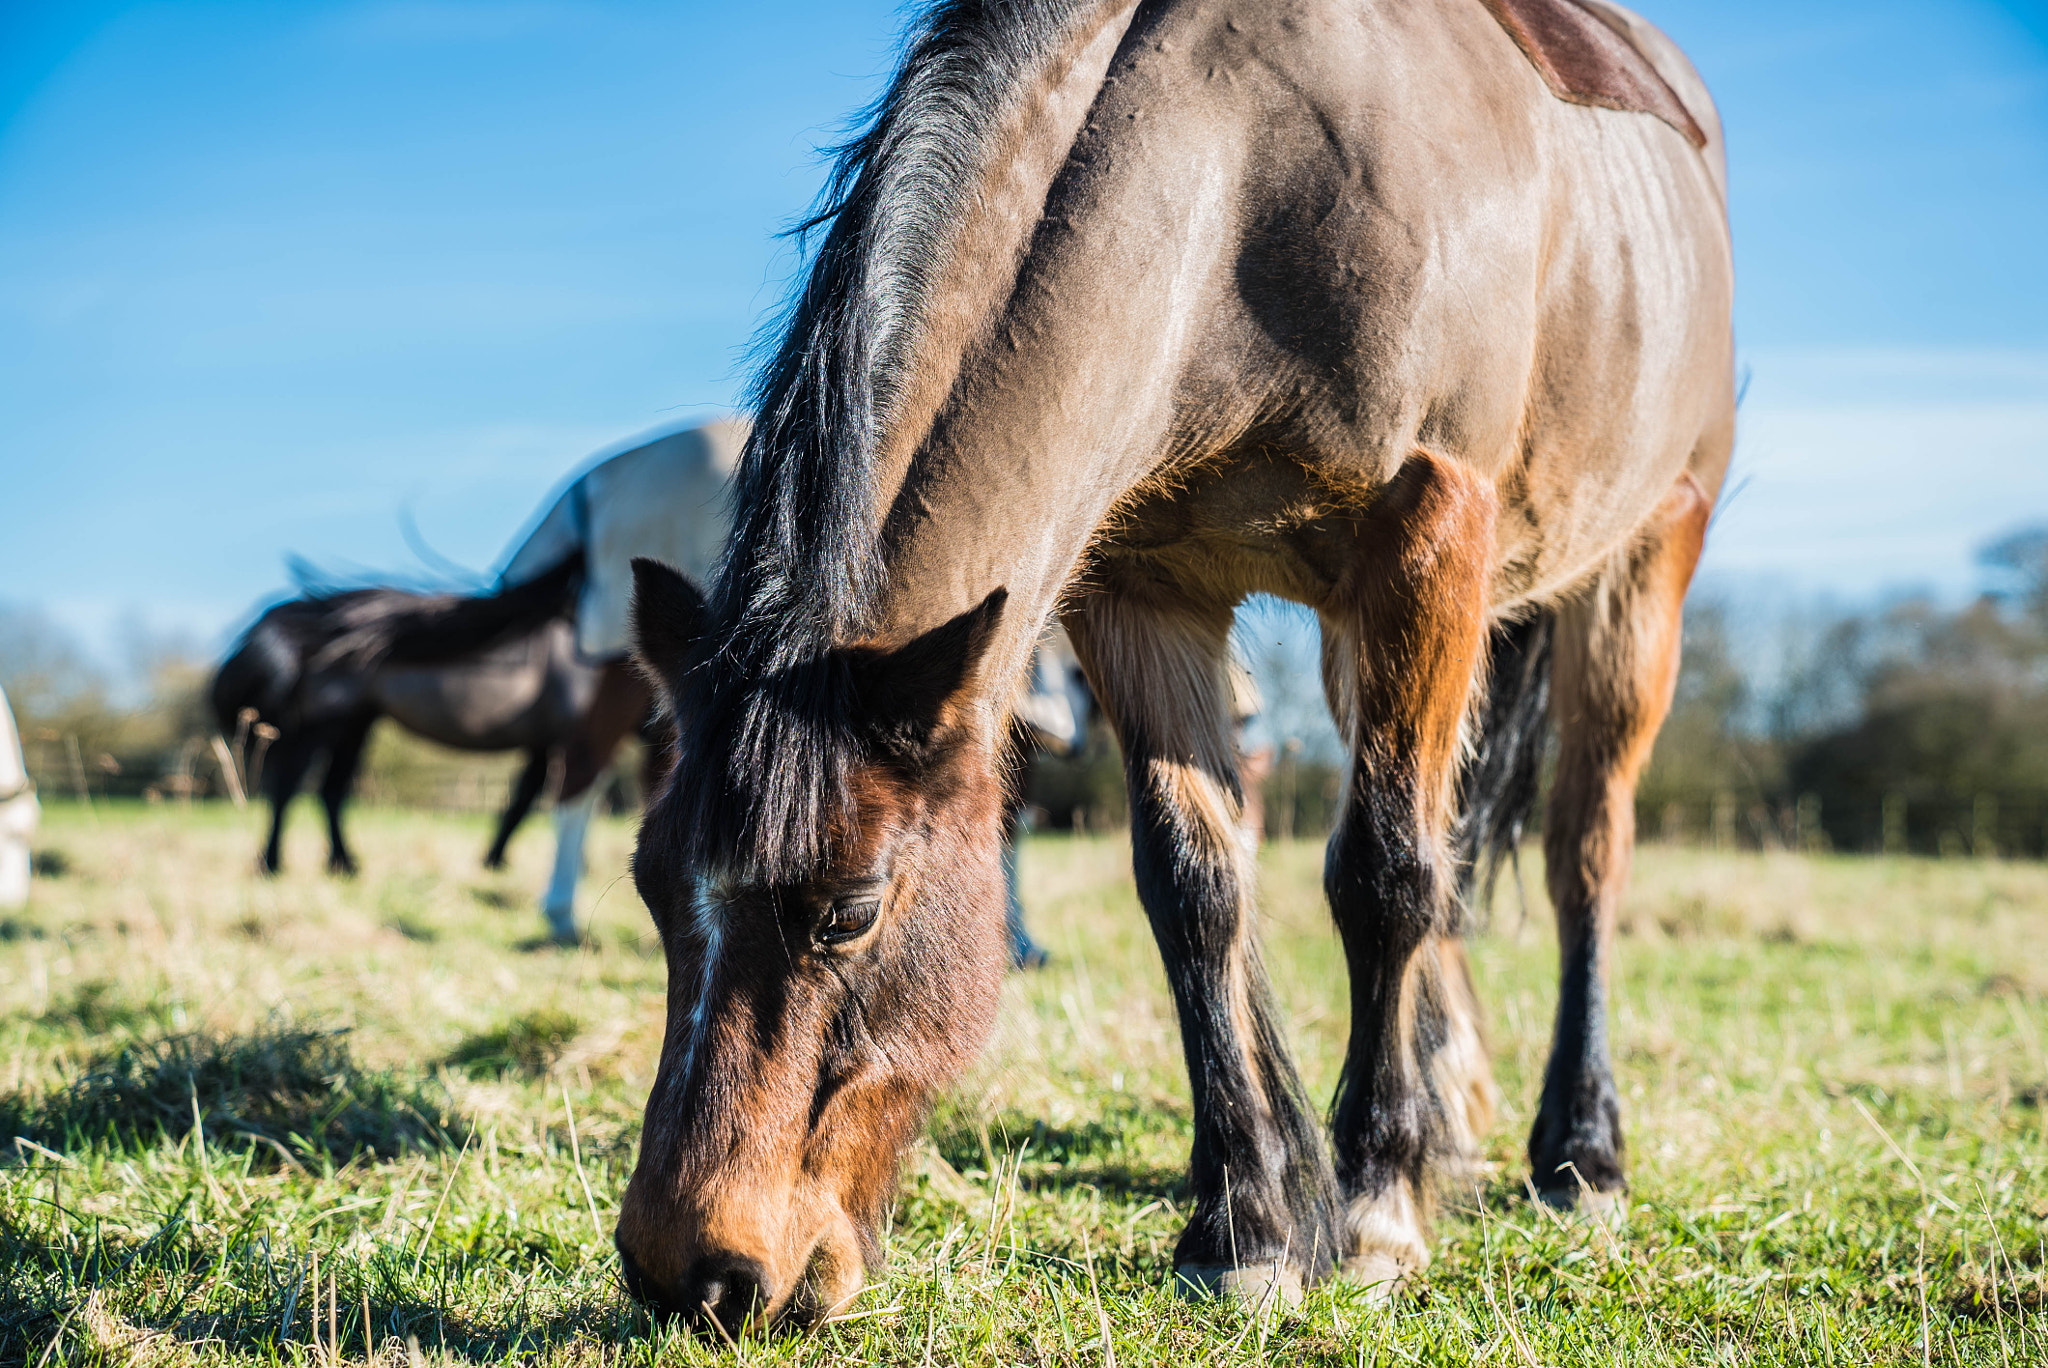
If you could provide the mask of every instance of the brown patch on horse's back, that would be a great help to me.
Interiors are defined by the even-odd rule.
[[[1706,147],[1707,135],[1670,85],[1636,45],[1595,12],[1574,0],[1481,0],[1558,96],[1568,102],[1655,116],[1679,132],[1698,150]]]

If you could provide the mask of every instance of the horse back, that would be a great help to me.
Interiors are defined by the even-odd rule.
[[[1176,7],[1129,37],[1080,149],[1089,168],[1125,156],[1174,160],[1182,182],[1201,159],[1236,184],[1234,236],[1218,274],[1212,312],[1180,388],[1195,398],[1172,445],[1194,451],[1219,427],[1260,451],[1298,452],[1341,484],[1382,488],[1417,450],[1434,450],[1491,479],[1502,498],[1499,537],[1505,599],[1550,595],[1582,575],[1628,537],[1688,467],[1718,490],[1732,406],[1731,273],[1718,121],[1697,76],[1662,35],[1613,5],[1599,22],[1632,26],[1640,52],[1696,121],[1704,147],[1663,116],[1563,100],[1486,3],[1243,3]],[[1183,132],[1178,149],[1140,131],[1147,121]]]

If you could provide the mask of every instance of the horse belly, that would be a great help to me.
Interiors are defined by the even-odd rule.
[[[420,736],[455,748],[486,751],[518,748],[535,744],[535,716],[543,700],[546,675],[542,670],[485,664],[455,668],[394,669],[383,672],[377,682],[378,701],[389,716]]]

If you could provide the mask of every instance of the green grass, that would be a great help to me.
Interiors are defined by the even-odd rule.
[[[1342,1285],[1315,1291],[1299,1314],[1269,1318],[1177,1302],[1163,1290],[1182,1209],[1189,1115],[1171,1010],[1117,841],[1039,838],[1025,852],[1027,900],[1055,966],[1006,986],[1000,1029],[986,1060],[943,1102],[902,1186],[886,1275],[848,1324],[736,1346],[747,1362],[1521,1364],[2041,1362],[2048,1358],[2048,869],[2035,865],[1642,851],[1617,973],[1614,1033],[1631,1143],[1635,1210],[1622,1231],[1560,1221],[1524,1201],[1521,1150],[1541,1074],[1554,986],[1547,916],[1506,891],[1492,930],[1472,945],[1505,1103],[1475,1186],[1442,1194],[1435,1264],[1391,1314]],[[510,873],[483,874],[484,821],[370,810],[356,818],[362,877],[332,881],[305,813],[281,880],[254,878],[255,814],[51,806],[43,839],[65,868],[0,927],[0,1363],[327,1362],[330,1322],[343,1359],[575,1362],[728,1362],[736,1347],[653,1328],[617,1291],[609,1235],[661,1036],[664,969],[651,927],[623,875],[631,827],[600,823],[592,838],[593,945],[570,953],[545,947],[532,903],[549,853],[538,830],[516,844]],[[1341,963],[1318,896],[1319,850],[1302,843],[1265,852],[1266,936],[1306,1078],[1326,1098],[1340,1062],[1345,1020]]]

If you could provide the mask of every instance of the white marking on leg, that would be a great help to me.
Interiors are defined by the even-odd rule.
[[[1400,1280],[1428,1265],[1430,1254],[1423,1232],[1422,1216],[1407,1178],[1396,1178],[1379,1195],[1360,1195],[1350,1202],[1346,1215],[1346,1232],[1350,1245],[1342,1264],[1345,1276],[1390,1298]]]
[[[562,939],[572,939],[576,936],[575,914],[575,891],[582,869],[585,838],[598,796],[598,788],[594,784],[590,789],[565,803],[558,803],[553,811],[557,835],[557,849],[552,875],[543,900],[543,911],[553,934]]]

